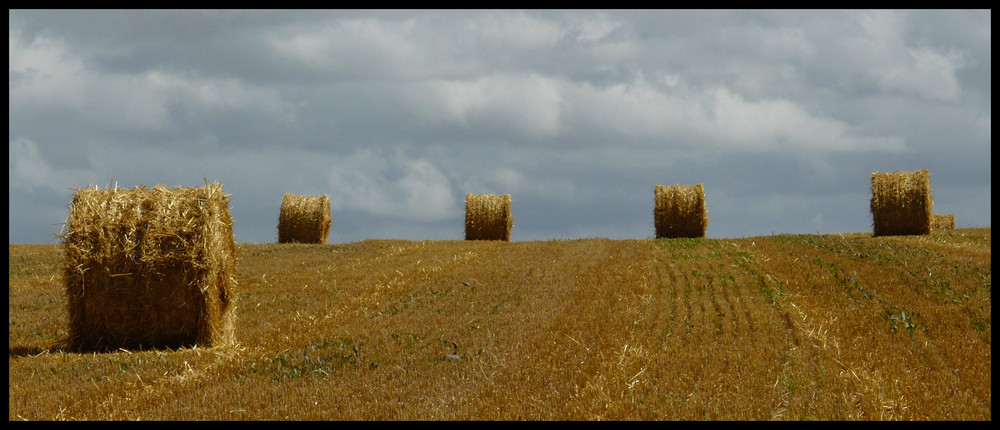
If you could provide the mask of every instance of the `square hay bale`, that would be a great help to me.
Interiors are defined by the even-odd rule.
[[[654,215],[656,238],[704,237],[708,223],[707,210],[703,185],[699,183],[692,186],[678,185],[668,186],[656,185],[654,189],[654,198],[655,202]]]
[[[925,235],[930,233],[933,206],[929,171],[925,170],[910,172],[899,171],[886,173],[872,172],[872,183],[871,211],[873,219],[873,236],[896,235]]]
[[[932,218],[931,229],[955,229],[955,214],[934,214]]]
[[[332,218],[330,212],[330,201],[327,195],[318,196],[320,197],[296,195],[286,193],[283,198],[280,212],[278,228],[278,243],[297,243],[323,244],[327,243]]]
[[[465,240],[497,240],[509,242],[513,223],[511,213],[511,198],[510,194],[500,195],[483,195],[467,194],[466,201]]]
[[[161,185],[151,188],[88,188],[76,190],[61,238],[65,257],[65,289],[68,301],[69,347],[86,350],[97,349],[179,347],[198,345],[210,346],[229,343],[232,339],[234,302],[236,251],[227,197],[220,184],[207,184],[203,187],[170,189]]]

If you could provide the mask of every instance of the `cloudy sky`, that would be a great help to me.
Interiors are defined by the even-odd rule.
[[[789,233],[871,232],[870,172],[929,169],[936,213],[954,213],[958,227],[991,226],[991,11],[776,11],[474,10],[452,11],[97,11],[13,10],[9,12],[9,243],[55,243],[76,187],[220,184],[229,195],[237,242],[274,243],[283,193],[330,196],[333,220],[330,244],[376,238],[463,239],[465,194],[512,194],[513,241],[588,238],[653,238],[653,186],[704,183],[709,214],[708,238],[724,238]]]

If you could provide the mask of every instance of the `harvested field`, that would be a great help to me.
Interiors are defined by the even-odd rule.
[[[236,344],[224,347],[76,353],[58,347],[67,336],[59,246],[9,245],[9,420],[869,420],[991,420],[991,229],[938,230],[928,235],[875,237],[871,234],[785,235],[731,239],[694,238],[618,240],[596,239],[512,242],[379,240],[315,246],[239,245]]]

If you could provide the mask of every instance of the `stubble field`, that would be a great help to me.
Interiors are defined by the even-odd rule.
[[[79,353],[61,348],[68,330],[59,245],[9,245],[9,420],[991,420],[991,229],[937,230],[929,236],[874,237],[870,234],[782,235],[733,239],[592,239],[518,242],[373,240],[335,245],[238,244],[236,344],[219,347]]]

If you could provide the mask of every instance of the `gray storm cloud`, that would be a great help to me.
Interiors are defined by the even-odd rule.
[[[989,225],[991,206],[991,14],[989,10],[661,11],[594,10],[225,11],[10,10],[9,15],[9,229],[11,242],[51,242],[74,188],[118,182],[122,186],[222,181],[232,198],[237,240],[271,242],[282,193],[329,194],[335,214],[331,240],[346,241],[373,237],[460,238],[465,193],[512,193],[516,240],[587,236],[650,237],[653,184],[705,182],[710,214],[709,237],[796,232],[869,231],[868,180],[871,171],[930,169],[937,212],[955,213],[959,226]]]

